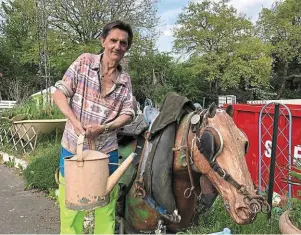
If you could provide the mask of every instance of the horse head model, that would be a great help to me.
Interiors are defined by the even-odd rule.
[[[236,224],[247,224],[254,220],[258,212],[267,212],[271,209],[264,198],[257,193],[247,166],[245,158],[249,145],[248,138],[235,124],[232,118],[233,114],[233,106],[228,106],[226,110],[217,108],[213,103],[208,109],[197,108],[196,110],[189,105],[188,99],[171,93],[165,100],[159,114],[149,129],[142,135],[135,139],[141,155],[140,160],[135,169],[124,196],[125,200],[124,221],[127,232],[149,232],[169,230],[175,232],[189,227],[204,212],[211,207],[218,193],[221,197],[225,208]],[[171,111],[172,107],[176,107],[176,110]]]

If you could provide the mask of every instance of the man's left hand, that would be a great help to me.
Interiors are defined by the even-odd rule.
[[[85,127],[84,125],[85,133],[86,137],[91,138],[93,138],[97,136],[103,132],[105,128],[105,126],[103,125],[86,125]]]

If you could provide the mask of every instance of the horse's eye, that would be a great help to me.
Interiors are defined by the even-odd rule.
[[[247,154],[248,153],[249,145],[249,141],[246,141],[245,144],[245,153]]]

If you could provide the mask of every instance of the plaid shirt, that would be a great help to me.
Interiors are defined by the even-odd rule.
[[[84,125],[96,125],[108,123],[114,120],[120,115],[124,114],[132,116],[134,119],[133,98],[132,93],[131,80],[128,74],[122,72],[121,67],[119,66],[117,79],[110,92],[104,97],[100,96],[101,86],[100,82],[102,75],[102,70],[100,62],[102,55],[97,55],[85,53],[75,60],[68,69],[62,79],[55,84],[55,87],[61,91],[66,97],[70,98],[70,107],[77,118]],[[115,130],[105,134],[101,134],[94,139],[95,143],[95,150],[101,151],[105,153],[118,149],[117,138],[117,131]],[[77,136],[71,123],[70,120],[67,120],[62,139],[62,146],[72,153],[76,153],[77,141]],[[88,140],[85,140],[84,149],[90,148]]]

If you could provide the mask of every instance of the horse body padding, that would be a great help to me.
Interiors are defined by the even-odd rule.
[[[166,96],[161,107],[159,111],[160,111],[159,115],[157,116],[152,125],[150,132],[150,136],[152,137],[159,133],[169,125],[175,122],[179,123],[183,116],[188,110],[190,111],[194,111],[195,107],[191,101],[186,97],[185,96],[181,96],[174,92],[169,92]]]
[[[118,129],[118,135],[123,136],[138,136],[142,134],[149,126],[149,123],[146,122],[144,118],[143,114],[138,114],[135,119],[131,123],[124,126]]]
[[[158,204],[168,211],[171,215],[176,208],[176,205],[172,189],[172,177],[173,157],[173,153],[172,148],[174,147],[176,127],[176,123],[173,123],[168,126],[161,132],[152,139],[153,144],[152,149],[148,157],[146,165],[144,182],[147,194],[151,195],[155,200]]]

